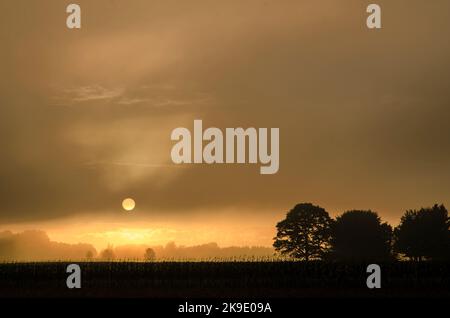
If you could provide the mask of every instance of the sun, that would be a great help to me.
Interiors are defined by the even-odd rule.
[[[134,200],[131,198],[127,198],[122,201],[122,205],[123,209],[127,211],[131,211],[134,210],[135,206],[136,205]]]

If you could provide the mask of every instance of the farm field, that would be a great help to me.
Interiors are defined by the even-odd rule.
[[[424,262],[397,262],[380,264],[382,271],[382,289],[371,290],[366,287],[366,264],[330,263],[320,261],[306,262],[282,261],[249,261],[159,262],[114,262],[73,262],[81,266],[81,289],[67,289],[66,284],[68,262],[6,263],[0,264],[0,297],[89,297],[152,297],[163,298],[186,297],[207,297],[211,298],[232,297],[260,298],[333,297],[450,297],[450,263]]]

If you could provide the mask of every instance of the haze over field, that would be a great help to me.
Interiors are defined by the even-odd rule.
[[[27,231],[20,233],[14,233],[5,231],[0,233],[0,262],[5,261],[44,261],[77,260],[99,260],[108,261],[112,259],[119,260],[145,260],[144,256],[147,249],[151,248],[155,253],[156,260],[186,260],[184,259],[210,260],[215,258],[222,259],[231,259],[237,257],[241,259],[262,258],[268,258],[273,257],[274,253],[273,249],[269,247],[219,247],[215,242],[193,246],[182,246],[178,245],[174,242],[170,242],[162,246],[153,246],[142,244],[133,244],[114,246],[109,246],[104,249],[96,249],[93,245],[84,243],[70,244],[52,241],[45,232],[39,231]],[[106,250],[112,251],[108,254],[104,254]],[[109,254],[112,258],[104,257]]]
[[[163,246],[172,241],[189,247],[216,241],[219,246],[272,246],[276,223],[298,202],[312,202],[323,207],[333,216],[350,209],[372,209],[385,220],[395,226],[405,210],[442,203],[450,207],[450,95],[447,90],[450,79],[450,45],[447,32],[450,28],[450,1],[438,0],[426,4],[419,0],[377,1],[383,9],[383,29],[374,31],[365,27],[367,1],[236,0],[230,1],[146,1],[80,0],[83,21],[81,30],[70,30],[65,27],[67,1],[1,1],[0,9],[0,231],[44,230],[53,241],[71,245],[52,243],[41,233],[38,241],[48,246],[47,256],[52,257],[64,248],[64,255],[84,255],[90,247],[99,251],[109,244]],[[193,119],[202,119],[205,127],[280,127],[280,169],[276,175],[261,175],[256,165],[174,165],[170,158],[170,132],[177,127],[192,128]],[[122,208],[122,200],[133,197],[137,205],[129,213]]]

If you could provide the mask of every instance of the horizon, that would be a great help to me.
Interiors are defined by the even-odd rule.
[[[119,246],[128,244],[137,245],[144,244],[156,246],[163,246],[170,242],[175,242],[185,246],[192,246],[205,244],[213,242],[222,247],[237,246],[253,246],[272,247],[274,237],[276,233],[276,223],[280,221],[292,207],[283,212],[273,215],[273,224],[245,225],[252,222],[247,219],[235,232],[241,233],[245,230],[248,239],[242,239],[242,235],[237,238],[235,234],[230,234],[224,239],[223,232],[230,232],[230,227],[237,227],[234,223],[225,227],[216,233],[216,236],[205,237],[205,228],[210,227],[203,225],[197,217],[191,223],[184,219],[176,227],[172,224],[159,221],[151,222],[124,223],[130,226],[125,228],[120,221],[93,221],[89,218],[78,217],[74,219],[48,221],[40,223],[5,225],[0,226],[0,231],[10,231],[14,233],[20,233],[24,231],[44,231],[51,240],[71,244],[86,243],[91,244],[98,250],[104,249],[110,244]],[[229,215],[225,213],[211,219],[215,219],[218,227],[223,226],[223,221],[228,219]],[[379,213],[375,210],[383,222],[386,222],[394,227],[399,224],[400,218],[393,220],[384,220]],[[334,218],[347,211],[356,209],[350,209],[345,211],[329,214]],[[186,225],[191,225],[199,222],[199,227],[189,230]],[[254,240],[255,233],[259,233],[259,240]],[[402,211],[419,209],[427,206],[413,208]]]
[[[280,218],[273,226],[270,244],[261,244],[257,242],[250,243],[243,240],[239,240],[223,244],[220,240],[208,239],[201,241],[196,240],[196,231],[190,230],[186,230],[187,235],[191,236],[189,241],[183,241],[183,236],[176,237],[166,234],[172,232],[172,234],[177,230],[166,228],[157,227],[149,225],[147,228],[142,228],[142,223],[139,224],[140,228],[123,228],[119,227],[108,228],[106,232],[99,231],[98,225],[95,225],[96,230],[89,229],[82,220],[84,231],[80,231],[79,226],[75,225],[72,231],[72,237],[66,227],[61,233],[43,230],[35,225],[29,225],[13,230],[3,226],[0,229],[0,243],[13,241],[21,236],[41,234],[45,236],[49,243],[65,244],[73,248],[80,245],[85,246],[92,247],[96,256],[93,258],[99,258],[102,251],[109,249],[117,250],[121,250],[122,255],[128,255],[128,258],[143,258],[143,251],[148,248],[163,250],[171,245],[173,249],[193,249],[194,251],[190,257],[195,258],[199,258],[194,249],[201,247],[209,247],[214,246],[217,250],[210,251],[210,256],[216,257],[218,251],[226,249],[235,249],[239,253],[239,249],[265,249],[266,254],[269,250],[275,255],[275,250],[273,244],[276,232],[276,226]],[[381,222],[391,225],[393,230],[400,222],[400,218],[395,225],[383,219],[377,214]],[[346,212],[353,211],[356,209],[351,209],[331,216],[334,220]],[[133,202],[132,208],[128,209],[124,204],[123,208],[131,212],[135,207]],[[421,206],[420,208],[404,210],[406,211],[417,210],[429,207]],[[241,256],[240,254],[226,254],[228,257]],[[0,260],[8,255],[1,255],[2,251],[0,247]],[[65,258],[64,251],[60,251],[60,257]],[[25,251],[18,251],[19,255],[26,255]],[[81,254],[83,252],[79,251],[79,257],[83,258]],[[268,256],[264,253],[256,256]],[[222,236],[223,231],[219,231],[219,236]],[[265,241],[269,242],[267,236]],[[26,247],[30,243],[25,243]],[[368,209],[364,211],[372,211]],[[55,228],[59,228],[58,224]]]
[[[206,242],[202,244],[187,246],[170,241],[165,244],[156,245],[141,243],[132,243],[115,245],[111,244],[100,248],[87,242],[70,243],[53,240],[46,232],[38,230],[27,230],[22,232],[0,231],[0,246],[6,247],[5,243],[10,243],[14,250],[0,249],[0,262],[26,262],[28,261],[41,262],[69,260],[145,260],[144,254],[148,249],[152,249],[155,254],[156,260],[209,259],[215,258],[224,259],[231,259],[235,257],[258,258],[263,258],[274,257],[275,251],[273,247],[253,246],[220,246],[215,242]],[[112,259],[105,259],[103,253],[111,250]]]

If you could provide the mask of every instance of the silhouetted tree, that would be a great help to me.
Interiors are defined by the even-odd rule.
[[[153,249],[151,248],[147,248],[145,251],[144,256],[144,260],[147,261],[154,261],[156,259],[156,255]]]
[[[432,208],[423,208],[419,210],[409,210],[402,216],[400,224],[394,229],[394,239],[395,237],[394,247],[395,251],[404,255],[414,260],[420,260],[425,258],[430,259],[441,259],[449,257],[450,243],[450,234],[449,230],[450,222],[448,212],[444,206],[435,204]]]
[[[315,206],[310,203],[297,204],[297,205],[287,213],[286,218],[277,224],[277,235],[274,239],[274,248],[282,254],[305,260],[322,258],[329,248],[330,228],[332,220],[324,209],[318,206]]]
[[[114,250],[112,245],[108,245],[108,247],[104,250],[101,253],[100,258],[103,260],[111,261],[115,259],[115,255]]]
[[[86,254],[86,259],[90,261],[92,260],[94,255],[92,251],[90,249]]]
[[[338,260],[354,261],[387,260],[392,259],[391,248],[392,230],[391,226],[386,223],[382,223],[376,212],[368,211],[353,210],[348,211],[337,217],[332,226],[332,237],[331,242],[332,248],[331,257]]]

